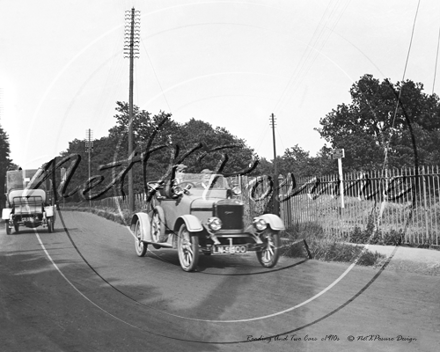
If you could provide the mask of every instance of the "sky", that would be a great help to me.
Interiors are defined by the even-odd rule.
[[[378,79],[388,78],[393,82],[408,79],[425,84],[425,93],[439,92],[440,80],[435,84],[436,60],[440,23],[440,0],[262,0],[137,0],[70,0],[0,0],[0,124],[9,136],[12,161],[24,168],[36,168],[68,149],[69,141],[86,138],[86,129],[92,129],[94,139],[104,137],[115,123],[116,101],[128,101],[129,75],[129,60],[123,56],[125,12],[133,8],[140,11],[140,33],[139,58],[134,61],[134,104],[154,114],[164,111],[172,113],[174,121],[184,123],[193,118],[205,121],[216,127],[224,127],[234,135],[242,139],[262,157],[273,160],[273,145],[270,115],[276,115],[276,155],[282,155],[286,149],[298,145],[314,156],[325,143],[314,129],[319,127],[319,120],[341,104],[350,102],[349,88],[365,74],[371,74]]]

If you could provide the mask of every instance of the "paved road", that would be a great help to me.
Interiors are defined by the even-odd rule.
[[[201,257],[199,272],[185,274],[179,267],[176,251],[152,249],[143,259],[135,256],[133,236],[125,227],[88,213],[62,212],[57,220],[57,232],[50,234],[43,230],[37,232],[27,229],[8,236],[0,230],[0,340],[3,351],[434,351],[440,350],[440,279],[436,277],[358,267],[347,264],[324,263],[311,260],[282,258],[275,270],[266,270],[260,267],[254,255],[238,257]]]

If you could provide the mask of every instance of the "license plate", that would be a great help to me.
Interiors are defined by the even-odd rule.
[[[247,252],[247,247],[244,245],[231,245],[233,246],[227,245],[216,245],[218,246],[214,246],[213,254],[243,254]]]

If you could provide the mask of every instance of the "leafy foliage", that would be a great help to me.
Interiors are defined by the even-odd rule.
[[[4,186],[5,182],[6,172],[9,168],[14,166],[11,159],[9,158],[10,154],[9,138],[7,134],[3,129],[0,124],[0,189],[1,187],[0,194],[0,208],[2,208],[6,201],[5,194]]]
[[[418,153],[418,163],[423,164],[440,163],[438,148],[436,146],[440,137],[440,107],[438,95],[428,95],[423,92],[423,84],[415,83],[410,80],[392,85],[388,79],[381,82],[370,75],[365,75],[352,86],[350,90],[352,100],[351,104],[340,104],[323,118],[319,121],[322,127],[317,129],[321,136],[334,148],[344,148],[346,152],[344,163],[346,171],[358,171],[366,169],[382,167],[385,159],[391,167],[413,166],[415,161],[415,149]],[[416,150],[412,141],[416,140]]]
[[[285,150],[283,155],[277,158],[277,162],[278,174],[280,174],[284,177],[289,173],[293,173],[295,177],[299,177],[321,175],[337,172],[337,164],[331,157],[331,148],[323,146],[316,156],[310,156],[310,153],[301,148],[298,144]],[[273,160],[272,161],[262,158],[258,167],[251,175],[269,175],[273,176],[274,171]]]
[[[206,168],[215,170],[226,153],[228,158],[223,171],[227,173],[231,173],[246,169],[255,157],[253,150],[247,146],[245,141],[234,136],[224,128],[220,127],[213,128],[209,123],[192,118],[183,125],[173,121],[170,114],[160,111],[156,116],[134,105],[132,126],[133,132],[133,149],[138,152],[137,156],[142,156],[141,152],[152,151],[147,161],[146,168],[146,181],[161,179],[173,164],[181,162],[181,158],[196,146],[200,147],[182,161],[187,167],[186,172],[198,172]],[[124,102],[116,102],[116,125],[109,130],[109,135],[98,140],[94,141],[94,150],[92,154],[91,169],[91,175],[101,175],[106,179],[101,186],[109,184],[113,178],[127,166],[128,125],[129,121],[128,104]],[[61,154],[64,155],[75,153],[81,154],[82,160],[69,189],[79,186],[88,179],[88,156],[85,150],[84,141],[76,139],[69,143],[69,149]],[[140,161],[132,167],[135,194],[144,191],[143,172]],[[100,170],[100,166],[107,165],[118,161],[122,161],[117,167],[104,170]],[[127,176],[124,182],[125,186],[128,182]],[[72,199],[79,201],[77,196]],[[109,192],[106,196],[113,195]]]

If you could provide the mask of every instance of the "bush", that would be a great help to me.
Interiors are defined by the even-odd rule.
[[[333,241],[315,241],[309,245],[309,247],[313,257],[318,260],[342,262],[353,262],[357,259],[357,265],[371,266],[376,264],[383,256],[377,253],[373,253],[367,250],[362,253],[363,249],[363,246],[359,246]]]
[[[355,227],[352,233],[348,236],[347,240],[352,243],[363,244],[393,245],[397,245],[401,244],[404,237],[403,230],[397,231],[393,229],[387,232],[383,232],[379,229],[375,230],[374,227],[374,223],[375,219],[372,215],[368,220],[367,226],[365,230],[361,230],[359,227]]]
[[[313,259],[325,261],[348,262],[354,262],[356,259],[358,265],[371,266],[376,265],[384,256],[378,253],[373,253],[367,250],[362,253],[364,247],[346,243],[340,242],[326,237],[321,227],[315,223],[311,223],[297,224],[290,227],[285,231],[284,235],[288,237],[290,241],[296,241],[299,239],[305,239]],[[303,242],[298,242],[285,246],[282,255],[289,257],[307,257],[308,255]]]
[[[285,234],[289,239],[294,240],[302,239],[319,238],[324,238],[325,236],[322,226],[321,226],[315,222],[306,222],[302,223],[298,223],[292,225],[286,229]]]
[[[93,208],[89,209],[89,207],[83,204],[73,205],[63,207],[64,210],[77,211],[90,212],[97,215],[118,223],[124,225],[129,225],[132,217],[132,213],[127,210],[123,209],[119,212],[115,211],[115,209],[111,208]]]

